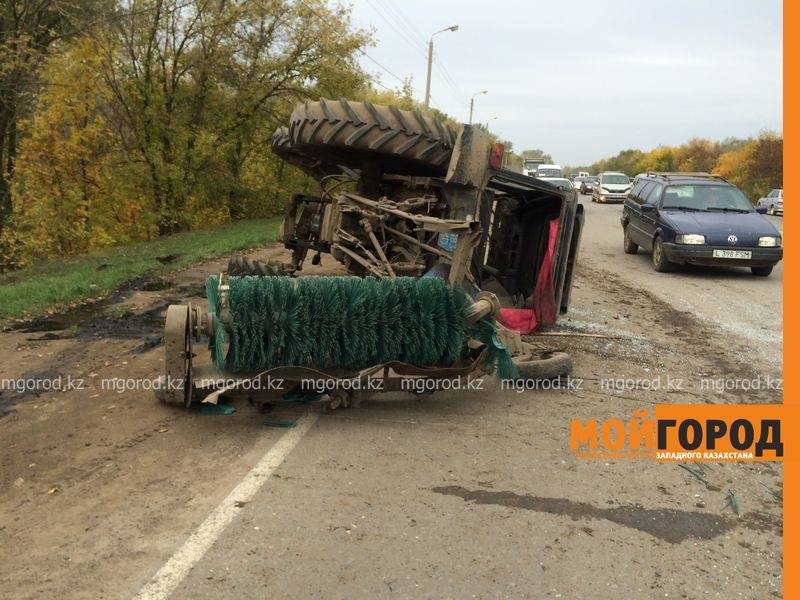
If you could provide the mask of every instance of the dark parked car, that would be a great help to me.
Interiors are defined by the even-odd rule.
[[[766,218],[756,212],[750,202],[739,189],[720,177],[705,174],[651,173],[638,180],[625,200],[621,220],[624,237],[624,252],[635,255],[639,247],[651,252],[653,269],[660,272],[667,271],[672,264],[721,265],[750,267],[754,275],[768,276],[783,254],[780,233]]]
[[[599,176],[587,176],[581,183],[579,190],[581,194],[588,194],[592,193],[593,187],[597,184],[599,180]]]

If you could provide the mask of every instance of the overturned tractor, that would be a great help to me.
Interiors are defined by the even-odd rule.
[[[278,129],[273,138],[273,151],[320,182],[320,195],[295,195],[289,203],[282,228],[282,242],[292,252],[289,262],[264,263],[239,256],[232,258],[227,272],[207,281],[208,308],[182,305],[169,306],[166,327],[166,400],[188,405],[194,399],[214,400],[220,391],[270,388],[252,384],[275,378],[296,388],[301,382],[374,381],[370,386],[331,387],[339,404],[353,402],[353,389],[396,390],[404,378],[452,378],[494,372],[502,378],[550,378],[565,374],[570,368],[569,357],[562,353],[539,354],[521,335],[554,323],[558,313],[566,311],[584,216],[576,194],[503,168],[503,146],[493,143],[483,130],[466,125],[456,128],[428,114],[359,102],[321,100],[297,105],[288,126]],[[205,369],[233,377],[223,390],[201,383],[213,380],[194,365],[194,346],[207,337],[213,361]],[[347,268],[348,277],[314,277],[306,261],[310,253],[312,266],[320,263],[321,254],[329,254]]]

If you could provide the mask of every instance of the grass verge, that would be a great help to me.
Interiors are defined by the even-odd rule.
[[[276,240],[281,219],[276,217],[228,223],[215,229],[184,233],[148,242],[142,242],[95,251],[84,256],[56,259],[40,263],[29,268],[0,275],[0,325],[7,325],[9,321],[59,310],[78,302],[103,296],[140,277],[155,276],[233,252],[266,244]]]

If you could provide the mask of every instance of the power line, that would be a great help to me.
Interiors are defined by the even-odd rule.
[[[452,77],[441,59],[434,53],[434,61],[440,69],[441,73],[451,86],[453,86],[456,91],[463,96],[465,96],[464,92],[457,83],[455,79]]]
[[[451,89],[459,98],[463,100],[466,96],[463,91],[460,87],[450,75],[442,62],[434,58],[434,63],[443,79],[448,85]]]
[[[427,42],[416,27],[394,0],[375,0],[387,9],[390,15],[394,16],[399,23],[404,26],[409,33],[410,37],[415,38],[421,43],[427,45]],[[433,61],[436,65],[439,72],[443,79],[454,93],[456,98],[461,103],[467,97],[445,65],[438,53],[434,53]],[[367,0],[371,4],[373,0]]]
[[[361,48],[355,49],[362,55],[368,59],[384,71],[396,79],[402,84],[406,85],[406,80],[400,77],[378,61],[371,56]],[[317,11],[310,7],[307,3],[302,0],[296,0],[301,4],[312,14],[329,27],[337,35],[341,33],[337,27],[331,23]],[[382,84],[376,82],[387,90],[394,91]]]
[[[364,50],[357,48],[356,50],[362,55],[388,74],[405,86],[407,81],[399,76],[377,60],[371,56]],[[331,29],[336,34],[340,33],[337,27],[317,11],[310,6],[303,0],[295,0],[300,4],[304,6],[308,11],[319,19],[323,23]],[[379,81],[375,81],[376,84],[388,91],[396,91],[383,84]],[[455,89],[455,85],[450,77],[449,82]],[[439,104],[432,95],[431,99],[434,103]],[[413,85],[412,89],[418,92]],[[457,89],[456,93],[461,94]],[[408,38],[404,41],[408,42]],[[445,78],[449,78],[448,74]]]
[[[394,20],[375,4],[373,4],[372,0],[367,0],[367,2],[380,17],[399,35],[402,40],[421,53],[425,56],[425,53],[421,45],[418,46],[416,41],[415,41],[404,31],[396,24],[396,17]]]
[[[381,0],[377,0],[385,5],[388,10],[395,15],[411,34],[411,37],[416,37],[419,43],[424,44],[428,43],[426,39],[406,16],[400,8],[391,0],[387,0],[384,2]]]
[[[380,3],[386,10],[400,25],[404,26],[408,33],[407,37],[415,38],[427,47],[428,43],[404,12],[393,0],[375,0]],[[464,92],[450,73],[438,53],[434,53],[433,57],[433,61],[439,74],[450,89],[454,94],[453,98],[460,103],[464,101],[465,96]],[[389,21],[395,29],[397,27],[390,21]],[[367,0],[371,5],[373,0]],[[427,51],[425,55],[427,59]]]

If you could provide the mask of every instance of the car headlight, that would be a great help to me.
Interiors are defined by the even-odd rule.
[[[681,234],[676,236],[676,243],[681,244],[698,245],[702,245],[706,243],[705,236],[700,234]]]
[[[780,246],[781,242],[781,238],[777,236],[763,236],[758,239],[758,246],[763,247],[775,247]]]
[[[606,198],[606,196],[604,195],[600,195],[600,199],[603,200],[607,199]]]

